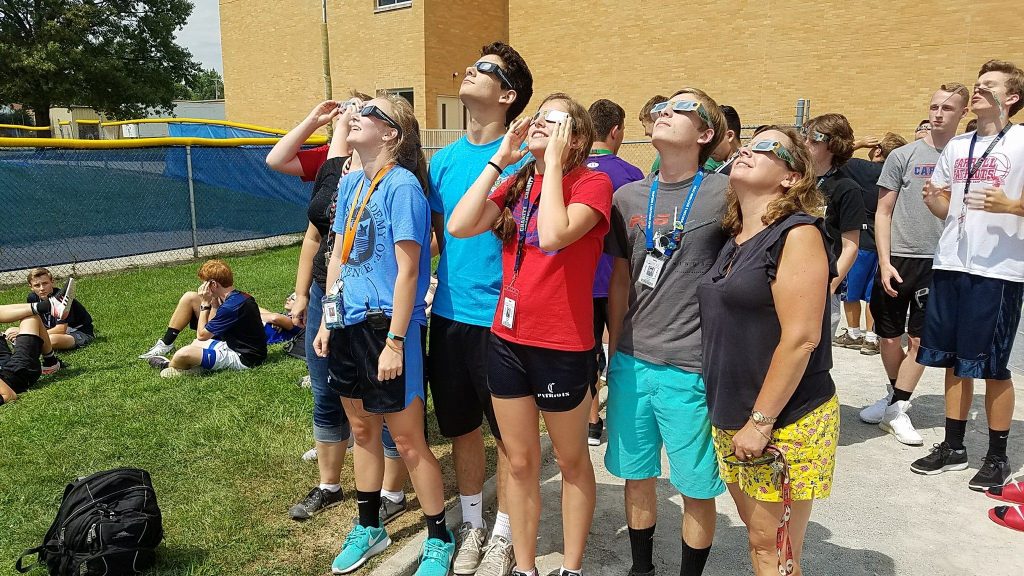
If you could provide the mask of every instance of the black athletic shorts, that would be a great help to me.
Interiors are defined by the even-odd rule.
[[[869,306],[875,322],[875,331],[878,336],[884,338],[897,338],[906,333],[913,337],[921,337],[925,319],[925,307],[932,279],[932,258],[909,258],[893,256],[890,261],[904,282],[900,283],[893,280],[893,287],[898,293],[895,298],[885,293],[880,276],[880,272],[876,273]]]
[[[16,393],[20,394],[24,392],[32,385],[36,383],[41,375],[41,369],[40,358],[43,342],[40,337],[32,334],[20,334],[15,341],[13,351],[9,347],[5,338],[0,335],[0,378]]]
[[[426,331],[418,323],[410,322],[404,346],[403,373],[395,379],[384,381],[377,380],[378,360],[386,345],[388,327],[374,329],[366,321],[331,331],[329,343],[328,374],[328,386],[342,397],[361,400],[365,411],[377,414],[395,413],[404,410],[416,397],[426,403],[423,352],[426,340]]]
[[[488,366],[488,382],[492,396],[499,398],[519,398],[533,396],[539,410],[547,412],[563,412],[572,410],[587,398],[589,392],[592,397],[595,392],[596,360],[592,350],[575,352],[549,349],[518,344],[501,339],[492,333]]]
[[[594,317],[595,354],[597,365],[597,373],[603,373],[607,365],[607,358],[605,354],[603,343],[604,334],[608,321],[608,297],[599,297],[593,299]]]
[[[435,414],[441,434],[448,438],[454,438],[472,432],[481,426],[485,416],[494,437],[500,439],[500,433],[493,412],[490,393],[487,383],[487,370],[490,328],[468,324],[434,315],[430,319],[430,346],[428,358],[429,387]]]

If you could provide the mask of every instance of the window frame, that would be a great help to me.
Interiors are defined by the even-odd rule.
[[[379,13],[402,9],[411,8],[413,3],[413,0],[382,0],[385,1],[390,1],[391,3],[387,5],[381,5],[381,0],[374,0],[374,13]]]

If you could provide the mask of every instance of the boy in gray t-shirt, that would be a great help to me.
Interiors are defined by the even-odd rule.
[[[925,319],[924,309],[932,276],[932,260],[944,224],[930,212],[922,198],[922,190],[931,177],[943,147],[955,136],[959,121],[966,115],[969,93],[962,84],[948,83],[941,86],[931,97],[929,117],[932,128],[923,138],[896,149],[887,157],[878,181],[879,197],[875,220],[875,234],[879,263],[879,275],[874,284],[870,303],[883,364],[889,381],[889,394],[860,412],[861,421],[878,425],[906,445],[921,445],[923,441],[906,414],[910,396],[922,376],[924,367],[915,362]],[[900,340],[905,332],[909,337],[909,346],[905,351]]]

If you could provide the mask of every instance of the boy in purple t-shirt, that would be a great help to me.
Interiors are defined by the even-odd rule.
[[[621,106],[607,99],[601,99],[594,102],[589,109],[595,130],[595,140],[586,164],[588,169],[605,173],[610,177],[614,191],[631,182],[641,180],[646,176],[641,170],[616,155],[624,137],[625,111]],[[613,258],[606,254],[602,254],[596,273],[593,287],[595,350],[598,361],[597,378],[604,372],[606,365],[606,357],[602,343],[607,321],[608,287],[612,269]],[[600,400],[595,392],[592,404],[589,422],[588,443],[595,446],[600,444],[604,424],[599,415]]]

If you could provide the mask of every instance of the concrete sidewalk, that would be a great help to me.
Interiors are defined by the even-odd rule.
[[[1024,573],[1024,534],[1001,527],[988,520],[987,511],[999,503],[967,488],[967,483],[977,470],[988,443],[983,384],[977,384],[966,439],[971,469],[928,477],[912,473],[908,465],[943,439],[944,414],[942,370],[928,368],[912,400],[911,417],[926,442],[921,448],[904,446],[875,426],[861,423],[857,413],[886,393],[886,380],[879,356],[865,356],[856,351],[833,347],[834,367],[832,373],[838,387],[842,420],[835,481],[831,498],[816,503],[805,541],[803,568],[806,575],[865,576],[951,576],[955,575],[1018,576]],[[591,449],[597,480],[597,504],[583,569],[588,576],[625,576],[632,565],[623,511],[623,482],[609,474],[603,464],[605,444]],[[561,566],[560,473],[544,436],[545,456],[541,474],[543,503],[538,544],[538,568],[541,576]],[[705,576],[751,574],[745,531],[729,495],[719,496],[717,533]],[[678,575],[680,554],[681,497],[667,480],[668,463],[663,460],[664,475],[658,484],[659,518],[655,539],[655,563],[660,576]],[[1015,376],[1018,400],[1010,438],[1010,459],[1020,481],[1024,479],[1024,376]],[[415,571],[423,539],[421,534],[407,542],[399,552],[374,572],[384,575],[407,576]],[[493,477],[485,488],[489,524],[494,518]],[[455,528],[461,516],[458,506],[448,512],[449,525]]]
[[[974,574],[1018,576],[1024,572],[1024,534],[995,525],[987,517],[987,510],[998,503],[966,488],[986,451],[988,438],[984,413],[983,386],[978,384],[966,440],[971,470],[928,477],[912,473],[908,465],[942,440],[944,420],[942,370],[928,368],[912,402],[910,414],[925,440],[923,448],[904,446],[875,426],[862,423],[857,416],[860,409],[884,395],[886,380],[879,356],[864,356],[855,351],[834,347],[834,378],[838,386],[843,418],[833,496],[816,504],[806,538],[803,565],[805,575],[831,575],[926,576]],[[623,510],[622,481],[610,475],[603,465],[605,444],[592,449],[598,484],[598,502],[584,565],[585,574],[597,576],[625,576],[631,564]],[[705,575],[750,574],[745,530],[727,493],[718,499],[719,517],[714,547]],[[659,508],[655,552],[657,571],[662,576],[678,574],[680,551],[681,498],[667,480],[668,463],[664,464],[665,477],[659,482]],[[549,456],[542,471],[542,493],[544,501],[538,547],[540,575],[561,566],[560,479],[557,466]],[[1018,400],[1010,441],[1010,462],[1020,474],[1024,455],[1024,378],[1017,377]]]

